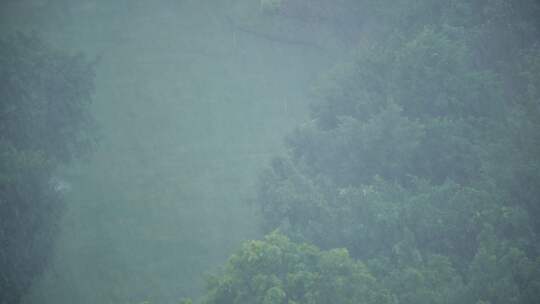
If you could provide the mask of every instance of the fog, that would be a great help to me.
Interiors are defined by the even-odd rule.
[[[24,82],[47,60],[81,61],[91,72],[70,67],[46,70],[18,103],[10,108],[6,100],[16,100],[9,84],[2,88],[2,163],[2,200],[6,205],[17,197],[30,202],[50,200],[56,210],[43,246],[23,243],[21,251],[11,251],[10,231],[19,231],[26,222],[0,208],[3,218],[13,218],[15,224],[2,226],[3,265],[13,265],[0,282],[0,303],[176,303],[189,297],[196,303],[376,303],[504,303],[532,303],[538,300],[540,282],[539,227],[539,104],[540,78],[538,4],[533,0],[506,7],[495,0],[478,5],[473,1],[399,1],[394,5],[392,1],[216,0],[77,0],[5,0],[0,5],[0,38],[5,39],[3,83]],[[32,150],[46,159],[64,133],[63,122],[72,120],[84,132],[74,131],[65,151],[91,137],[81,153],[53,155],[42,179],[52,193],[25,199],[39,186],[19,186],[8,177],[29,171],[29,180],[41,175],[30,165],[29,156],[12,156]],[[82,125],[67,104],[54,114],[47,106],[26,112],[21,105],[28,100],[40,100],[41,87],[50,100],[74,100],[90,91]],[[24,58],[10,55],[8,47],[16,33],[38,37],[47,46],[38,48],[36,63],[23,73]],[[6,123],[19,112],[58,115],[60,123],[52,124],[53,118],[31,128],[39,115],[20,120],[23,127]],[[59,91],[49,90],[47,81],[64,73]],[[10,257],[38,251],[44,255],[19,262]],[[254,257],[271,256],[277,251],[282,257],[252,264]],[[315,253],[303,253],[302,243],[313,244]],[[26,130],[40,130],[46,135],[26,135]],[[36,272],[24,267],[39,260]],[[29,204],[27,213],[42,212]],[[39,227],[31,233],[48,230]]]

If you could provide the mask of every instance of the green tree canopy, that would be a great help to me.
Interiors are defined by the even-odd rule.
[[[217,303],[223,304],[260,303],[270,304],[283,303],[315,303],[394,303],[393,299],[369,272],[365,265],[350,258],[346,249],[335,249],[328,251],[321,251],[312,245],[292,243],[287,237],[275,232],[267,236],[261,241],[250,241],[245,243],[240,250],[229,259],[222,274],[210,277],[206,297],[203,302],[208,304]]]
[[[539,42],[538,4],[531,1],[443,1],[392,1],[362,2],[365,8],[373,11],[378,18],[370,19],[367,25],[373,32],[350,60],[338,66],[319,82],[317,99],[313,102],[311,120],[300,127],[287,138],[289,153],[273,160],[269,168],[260,175],[258,201],[266,232],[278,228],[294,240],[313,243],[325,249],[346,247],[353,257],[363,260],[376,278],[402,303],[533,303],[536,295],[533,291],[539,281],[537,260],[540,255],[538,244],[540,210],[539,155],[540,114],[538,52]]]

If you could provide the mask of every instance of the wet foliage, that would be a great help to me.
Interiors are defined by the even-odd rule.
[[[540,294],[540,4],[534,0],[456,0],[444,1],[422,0],[220,0],[103,1],[28,0],[6,1],[0,14],[0,225],[0,303],[177,303],[228,304],[316,304],[320,303],[455,304],[538,303]],[[102,59],[91,62],[72,50],[80,50]],[[19,28],[24,34],[38,28],[38,35],[15,34]]]
[[[289,154],[273,161],[270,168],[261,177],[258,201],[267,231],[278,228],[297,241],[311,242],[325,248],[346,247],[352,256],[366,262],[376,278],[402,303],[534,303],[539,297],[535,290],[539,283],[538,209],[540,182],[538,167],[540,125],[537,89],[538,74],[534,63],[539,57],[537,3],[518,3],[453,1],[447,4],[403,1],[392,8],[380,3],[380,16],[389,18],[396,11],[409,17],[393,18],[372,26],[385,35],[374,37],[370,45],[359,49],[353,59],[339,66],[320,82],[319,99],[313,103],[312,119],[288,137]]]
[[[0,303],[18,303],[34,281],[44,270],[50,258],[64,203],[62,192],[65,186],[55,179],[55,171],[58,166],[86,153],[94,142],[92,122],[88,109],[93,94],[93,66],[81,57],[64,53],[51,48],[35,35],[19,34],[0,40],[0,245]]]

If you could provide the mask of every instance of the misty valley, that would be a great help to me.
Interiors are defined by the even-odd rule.
[[[0,304],[194,304],[531,304],[540,302],[540,3],[535,0],[155,0],[5,0],[0,2]]]

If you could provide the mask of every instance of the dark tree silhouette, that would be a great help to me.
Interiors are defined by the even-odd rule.
[[[53,246],[54,236],[63,206],[62,191],[53,177],[58,166],[84,154],[92,145],[92,120],[88,113],[88,106],[91,102],[94,89],[94,63],[89,63],[80,55],[71,55],[52,49],[35,35],[19,34],[0,39],[0,270],[0,303],[18,303],[33,281],[45,268]]]

